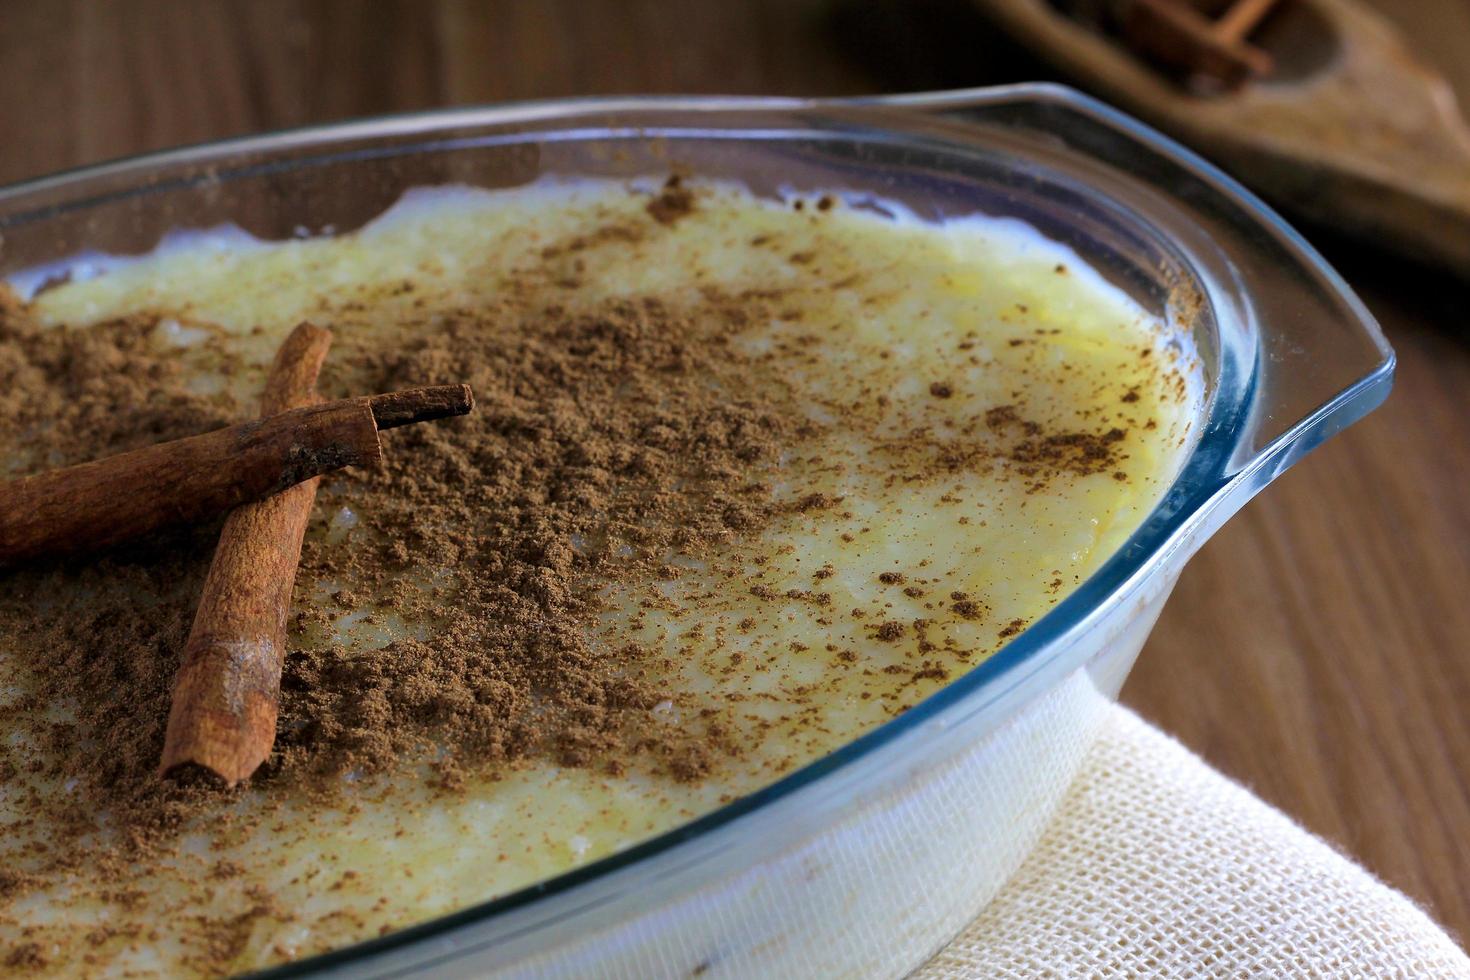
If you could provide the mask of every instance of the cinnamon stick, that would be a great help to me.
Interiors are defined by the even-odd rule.
[[[1157,65],[1187,73],[1198,79],[1232,87],[1247,78],[1269,75],[1273,69],[1273,60],[1267,51],[1247,42],[1248,35],[1280,0],[1234,0],[1218,22],[1186,0],[1133,0],[1127,5],[1121,30],[1127,41]]]
[[[41,555],[110,547],[169,525],[200,522],[343,466],[377,462],[381,457],[377,418],[380,412],[390,426],[469,412],[474,402],[467,386],[449,385],[337,401],[288,411],[261,419],[71,467],[0,484],[0,569]]]
[[[1280,2],[1280,0],[1235,0],[1213,25],[1213,32],[1222,43],[1232,44],[1244,41],[1248,36]]]
[[[268,756],[275,738],[281,668],[285,652],[286,623],[305,530],[320,481],[316,476],[259,501],[237,507],[225,520],[176,677],[159,771],[162,776],[190,763],[204,767],[229,784],[248,778]],[[332,339],[330,331],[303,322],[281,345],[269,374],[261,404],[263,417],[317,402],[315,383]]]

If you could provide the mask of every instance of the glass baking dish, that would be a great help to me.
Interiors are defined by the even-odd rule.
[[[427,113],[300,130],[149,155],[44,178],[0,191],[0,275],[38,280],[81,255],[146,253],[169,231],[231,223],[268,240],[349,230],[378,215],[410,187],[448,183],[507,188],[550,174],[627,178],[681,171],[742,182],[758,193],[832,190],[900,203],[924,218],[977,213],[1018,218],[1072,248],[1144,306],[1172,323],[1199,362],[1203,385],[1191,443],[1165,496],[1122,548],[1074,592],[993,657],[896,719],[754,794],[622,852],[521,891],[371,941],[268,971],[269,975],[442,976],[899,976],[918,965],[981,909],[1022,861],[1054,811],[1188,557],[1247,499],[1312,448],[1380,403],[1392,384],[1393,354],[1369,314],[1316,252],[1246,189],[1192,153],[1108,106],[1060,86],[1028,85],[969,91],[845,100],[641,98],[544,102]]]

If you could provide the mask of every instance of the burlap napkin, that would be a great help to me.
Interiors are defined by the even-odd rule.
[[[1101,737],[1042,842],[983,914],[913,977],[923,980],[1060,977],[1470,977],[1470,959],[1450,937],[1413,903],[1123,707],[1116,707],[1104,725]]]

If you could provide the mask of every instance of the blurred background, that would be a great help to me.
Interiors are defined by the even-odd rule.
[[[0,183],[175,144],[353,117],[459,104],[574,95],[658,93],[837,95],[970,86],[1036,79],[1064,80],[1149,116],[1282,205],[1347,277],[1382,323],[1401,360],[1396,390],[1384,408],[1290,472],[1225,527],[1189,566],[1124,693],[1125,702],[1420,902],[1464,941],[1470,934],[1470,488],[1470,136],[1457,132],[1452,92],[1470,105],[1470,0],[1302,0],[1223,2],[1182,24],[1162,0],[802,0],[479,0],[212,0],[0,0]]]

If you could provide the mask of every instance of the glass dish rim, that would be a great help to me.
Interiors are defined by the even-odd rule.
[[[826,98],[767,96],[600,96],[528,100],[397,113],[226,138],[138,154],[59,171],[0,186],[0,209],[15,198],[106,177],[119,177],[236,153],[277,153],[357,139],[427,135],[452,129],[550,120],[583,112],[684,110],[716,112],[868,108],[930,113],[1007,103],[1058,103],[1132,138],[1222,190],[1249,215],[1294,246],[1307,269],[1322,278],[1356,315],[1381,357],[1376,366],[1233,469],[1231,461],[1247,422],[1260,365],[1253,362],[1239,389],[1214,403],[1224,422],[1201,433],[1164,494],[1128,539],[1067,597],[987,659],[894,718],[757,791],[618,852],[499,897],[346,946],[251,973],[258,977],[298,976],[349,964],[521,908],[632,866],[749,816],[871,755],[1005,679],[1016,685],[1047,664],[1047,652],[1123,598],[1179,545],[1182,539],[1249,474],[1270,465],[1330,417],[1349,413],[1346,425],[1381,402],[1395,367],[1395,356],[1374,320],[1339,275],[1285,220],[1244,186],[1194,152],[1108,104],[1063,85],[1048,83],[1019,84],[891,95]],[[135,185],[105,197],[122,198],[153,188]],[[1188,484],[1193,491],[1180,501],[1174,491]]]

